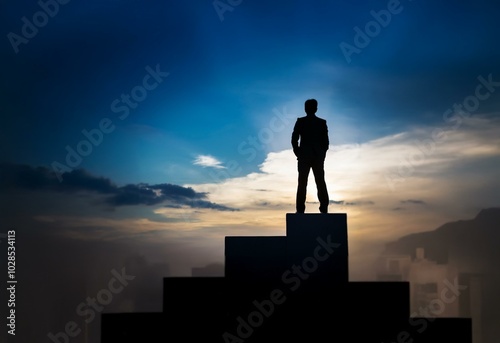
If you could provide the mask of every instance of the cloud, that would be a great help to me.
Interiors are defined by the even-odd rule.
[[[373,205],[376,204],[372,201],[368,200],[363,200],[351,202],[346,201],[342,200],[338,201],[334,200],[330,200],[330,204],[338,205],[355,206],[369,205]]]
[[[198,192],[191,188],[167,183],[150,185],[146,183],[130,184],[123,186],[117,185],[107,178],[95,176],[83,169],[78,169],[65,173],[63,181],[59,182],[55,174],[49,169],[43,166],[33,167],[28,165],[0,163],[0,190],[50,191],[54,192],[74,194],[78,193],[89,192],[103,196],[102,203],[112,207],[145,205],[150,206],[164,204],[173,208],[179,208],[184,206],[195,208],[212,209],[222,211],[235,211],[236,209],[212,202],[207,200],[207,193]]]
[[[209,201],[203,200],[194,200],[189,203],[190,207],[197,208],[214,209],[220,211],[238,211],[240,210],[236,208],[232,208],[227,206],[214,203]]]
[[[268,153],[257,172],[212,183],[175,185],[141,183],[118,186],[109,179],[95,176],[83,170],[77,171],[60,184],[47,168],[0,164],[0,190],[12,189],[16,192],[2,192],[5,199],[26,211],[7,223],[20,226],[22,218],[33,218],[33,213],[37,213],[37,226],[44,223],[72,238],[80,240],[113,240],[131,237],[157,241],[159,236],[176,243],[185,252],[186,243],[197,251],[223,258],[223,237],[229,235],[283,235],[286,230],[286,213],[295,212],[295,195],[297,184],[297,161],[291,149]],[[433,229],[445,222],[475,215],[478,209],[500,205],[500,181],[497,174],[500,161],[500,119],[473,117],[462,124],[459,129],[447,132],[447,138],[430,144],[434,127],[415,127],[399,133],[360,143],[331,145],[325,163],[325,175],[331,200],[330,213],[348,213],[349,247],[353,257],[353,275],[360,275],[358,270],[379,253],[386,241],[408,234]],[[312,172],[309,181],[306,212],[317,212],[316,188]],[[88,198],[97,198],[100,203],[115,208],[115,212],[96,212],[95,206],[88,206]],[[41,206],[54,197],[46,191],[59,192],[58,202],[49,207]],[[386,180],[394,174],[399,178],[394,192]],[[420,151],[421,143],[426,143],[429,148],[426,153],[421,152],[418,158],[406,158]],[[402,164],[410,163],[411,173],[399,174]],[[19,189],[30,190],[27,197],[18,197]],[[84,192],[89,192],[91,196],[79,196]],[[10,217],[14,211],[6,211]]]
[[[401,203],[404,204],[410,204],[425,205],[426,203],[426,202],[422,200],[409,199],[407,200],[402,200]]]
[[[218,160],[214,157],[209,155],[198,155],[194,161],[193,164],[195,165],[199,165],[203,167],[208,167],[220,169],[224,169],[225,168],[222,164],[222,162]]]
[[[346,213],[348,220],[349,244],[351,266],[350,270],[353,280],[370,279],[370,263],[377,258],[387,242],[408,234],[431,230],[447,222],[476,215],[479,209],[500,205],[500,180],[497,175],[500,162],[500,118],[475,115],[462,122],[460,126],[455,127],[444,121],[435,126],[415,126],[401,132],[358,143],[331,145],[325,161],[325,177],[331,201],[329,208],[329,213]],[[184,185],[207,194],[210,201],[224,204],[242,210],[235,215],[231,212],[219,212],[216,217],[207,212],[193,213],[194,226],[203,228],[204,232],[218,233],[217,240],[226,234],[281,235],[286,233],[286,213],[295,213],[295,196],[297,184],[297,162],[291,148],[268,153],[256,172],[218,182]],[[306,212],[318,213],[318,206],[310,202],[317,202],[316,187],[311,172],[307,190]],[[437,141],[435,134],[443,132]],[[396,184],[391,189],[391,182]]]
[[[405,131],[360,143],[331,145],[325,161],[325,177],[331,201],[331,212],[347,212],[350,220],[352,242],[356,243],[358,239],[382,241],[405,234],[433,228],[448,220],[453,220],[464,215],[474,215],[479,208],[500,204],[498,193],[500,182],[497,175],[500,161],[500,118],[475,115],[462,121],[459,127],[443,121],[442,125],[412,127]],[[239,218],[241,223],[255,222],[262,227],[275,227],[283,224],[284,212],[295,212],[295,198],[297,174],[296,160],[290,148],[276,152],[270,152],[257,171],[244,176],[226,179],[222,182],[184,185],[208,194],[209,200],[240,209]],[[307,197],[308,204],[314,204],[317,200],[314,178],[310,174]],[[427,205],[412,207],[411,215],[416,220],[406,220],[408,214],[401,205]],[[317,212],[317,205],[306,206],[306,212]],[[441,133],[438,140],[435,133]],[[395,184],[391,189],[391,182]]]
[[[207,194],[195,192],[192,188],[186,188],[181,186],[169,184],[164,184],[150,185],[146,183],[142,183],[138,184],[130,184],[122,187],[116,188],[114,195],[107,198],[105,202],[114,206],[137,205],[156,205],[165,202],[170,202],[179,205],[186,205],[190,203],[190,201],[205,198]]]
[[[70,172],[64,173],[64,181],[60,183],[55,174],[52,170],[42,166],[34,167],[23,164],[0,163],[0,189],[5,190],[13,189],[36,190],[49,190],[63,192],[94,191],[95,192],[105,194],[113,193],[117,187],[109,179],[94,176],[83,169],[75,169]]]

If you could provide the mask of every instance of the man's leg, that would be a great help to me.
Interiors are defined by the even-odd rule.
[[[298,164],[298,184],[296,198],[296,209],[297,213],[305,213],[305,206],[307,187],[308,179],[310,168],[310,163],[299,159]]]
[[[320,160],[314,162],[312,166],[314,176],[317,188],[317,194],[320,205],[319,209],[321,213],[328,213],[329,198],[326,184],[324,176],[324,160]]]

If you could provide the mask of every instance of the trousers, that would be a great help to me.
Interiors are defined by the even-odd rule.
[[[305,213],[305,206],[307,190],[308,179],[311,168],[312,169],[315,180],[317,191],[317,195],[320,205],[319,209],[321,213],[327,213],[329,201],[329,197],[325,180],[324,165],[324,159],[302,159],[298,158],[298,184],[296,196],[296,209],[297,213]]]

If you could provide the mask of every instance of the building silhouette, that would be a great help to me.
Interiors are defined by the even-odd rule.
[[[414,317],[424,314],[428,317],[437,318],[458,318],[467,317],[472,319],[473,343],[481,343],[481,275],[461,272],[458,267],[447,260],[443,262],[434,261],[427,258],[423,247],[417,247],[414,255],[402,254],[384,254],[378,263],[376,276],[377,281],[408,281],[410,286],[410,315]]]
[[[101,343],[118,342],[196,341],[211,342],[255,342],[318,341],[327,342],[346,341],[357,342],[472,343],[472,319],[468,317],[450,317],[428,318],[424,316],[411,317],[410,292],[410,283],[404,280],[349,282],[348,257],[348,234],[347,215],[342,213],[328,214],[297,214],[287,213],[286,218],[286,234],[282,236],[225,236],[225,253],[224,276],[206,277],[164,277],[163,311],[155,313],[101,313]]]

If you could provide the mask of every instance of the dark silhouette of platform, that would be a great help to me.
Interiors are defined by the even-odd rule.
[[[126,313],[102,314],[101,331],[101,342],[167,342],[180,340],[190,342],[264,342],[311,341],[332,342],[344,341],[357,342],[472,343],[472,324],[470,318],[427,318],[410,316],[410,291],[408,282],[350,282],[348,267],[348,235],[346,214],[286,214],[286,236],[226,236],[225,241],[225,277],[164,277],[163,311],[159,313]]]

